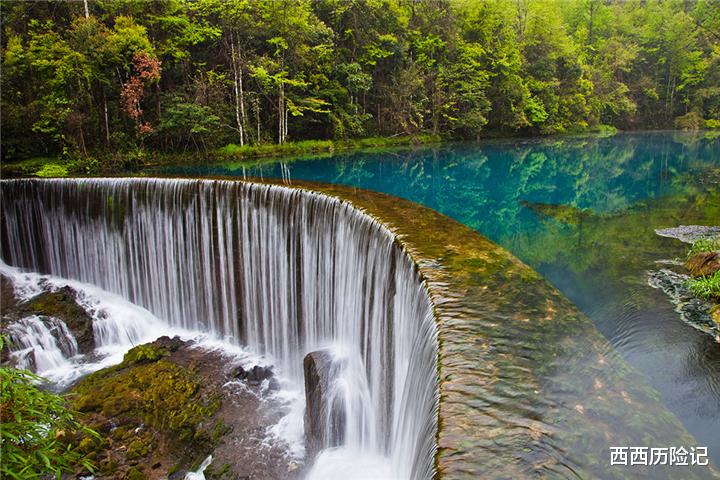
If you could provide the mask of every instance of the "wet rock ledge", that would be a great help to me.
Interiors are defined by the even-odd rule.
[[[99,468],[94,478],[135,480],[148,479],[183,479],[188,471],[196,468],[209,454],[213,454],[213,462],[204,473],[207,479],[269,478],[296,478],[301,473],[297,464],[285,455],[282,447],[269,445],[266,441],[266,428],[277,422],[278,409],[272,407],[272,400],[263,397],[269,387],[262,380],[272,380],[272,372],[262,367],[251,369],[247,375],[238,377],[239,367],[228,367],[229,358],[220,353],[201,349],[189,341],[178,338],[161,337],[154,342],[135,347],[126,354],[122,363],[89,375],[70,388],[71,407],[81,413],[83,422],[98,432],[101,438],[86,437],[79,441],[80,450]],[[264,377],[259,381],[256,375],[260,368]]]

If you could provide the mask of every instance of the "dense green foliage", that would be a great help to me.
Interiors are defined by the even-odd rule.
[[[0,477],[16,479],[31,479],[51,475],[60,478],[63,473],[74,471],[79,466],[92,470],[92,466],[74,446],[67,440],[78,433],[93,436],[97,434],[78,423],[73,412],[67,408],[63,397],[36,386],[42,379],[28,371],[9,367],[0,367],[0,410],[1,414],[0,431],[0,450],[2,457],[0,464]],[[0,337],[0,349],[3,349],[3,341]]]
[[[430,133],[455,138],[475,138],[488,134],[552,134],[609,125],[619,128],[715,128],[720,126],[720,2],[669,0],[345,0],[175,0],[157,1],[106,0],[82,2],[2,2],[2,147],[4,160],[45,156],[66,158],[75,171],[94,167],[92,156],[122,165],[142,161],[148,151],[170,153],[213,149],[226,144],[257,145],[309,139],[338,139]]]

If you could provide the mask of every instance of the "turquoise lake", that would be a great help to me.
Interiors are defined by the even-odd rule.
[[[355,152],[263,163],[252,168],[230,163],[199,164],[158,168],[152,173],[161,175],[262,177],[335,183],[383,192],[428,206],[474,229],[498,243],[538,271],[588,315],[608,341],[661,394],[665,405],[677,415],[701,446],[707,446],[714,463],[720,466],[720,345],[711,336],[683,322],[666,294],[648,285],[648,275],[672,260],[684,258],[687,246],[676,240],[655,235],[655,229],[691,224],[720,226],[720,137],[674,132],[651,132],[597,136],[499,140],[364,152]]]

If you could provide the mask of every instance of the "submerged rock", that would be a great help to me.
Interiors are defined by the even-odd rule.
[[[674,238],[686,243],[694,243],[700,240],[710,239],[720,236],[720,226],[685,225],[682,225],[677,227],[661,229],[656,229],[655,233],[660,236]]]
[[[331,353],[324,350],[308,353],[304,359],[304,370],[306,401],[306,407],[304,419],[305,431],[306,458],[311,461],[322,449],[342,444],[346,421],[344,409],[339,400],[332,395],[333,385],[342,366],[340,362],[335,361]]]
[[[720,270],[720,252],[716,251],[710,252],[699,252],[691,256],[686,262],[686,266],[691,275],[697,277],[713,275],[716,271]]]
[[[667,269],[648,272],[648,283],[651,287],[659,289],[668,295],[676,310],[684,321],[695,328],[711,335],[716,339],[720,338],[720,323],[716,306],[708,300],[696,297],[688,287],[690,276]]]
[[[552,218],[562,223],[573,225],[577,225],[584,220],[592,217],[595,215],[592,211],[571,205],[557,204],[552,204],[537,202],[529,202],[525,200],[520,200],[520,204],[524,207],[529,209],[536,213],[541,219],[546,218]]]

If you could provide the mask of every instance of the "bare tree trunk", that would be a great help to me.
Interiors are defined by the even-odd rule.
[[[243,124],[241,116],[241,74],[240,67],[236,53],[234,40],[232,34],[230,39],[231,53],[231,59],[234,77],[234,82],[233,89],[235,100],[235,114],[237,127],[240,137],[240,145],[244,147],[244,133]]]
[[[288,132],[288,121],[289,111],[286,106],[285,101],[283,102],[284,110],[284,115],[285,117],[283,123],[284,129],[283,142],[287,142]]]
[[[241,121],[243,126],[247,124],[247,120],[246,116],[244,96],[243,79],[243,72],[242,51],[241,51],[239,39],[238,40],[237,52],[238,54],[238,77],[239,95],[240,109]]]
[[[89,11],[88,0],[83,0],[84,6],[84,14],[86,19],[90,18],[89,17]]]
[[[260,144],[261,140],[261,136],[260,113],[260,101],[259,96],[255,98],[255,117],[257,129],[257,133],[256,144]]]
[[[109,129],[108,110],[106,94],[106,93],[103,87],[103,99],[104,115],[104,119],[106,134],[106,142],[109,147],[110,144],[110,134]]]
[[[284,143],[284,125],[285,115],[284,113],[285,109],[284,102],[284,84],[281,80],[279,87],[278,104],[278,143],[280,144]]]

